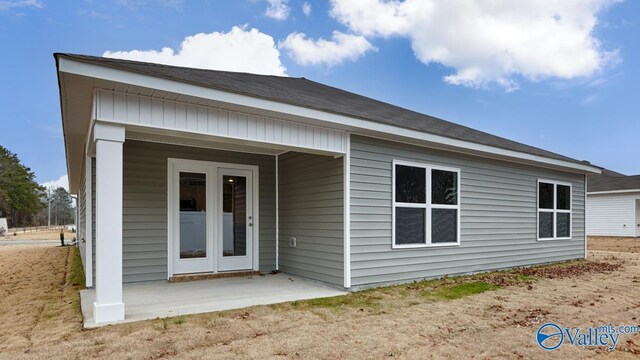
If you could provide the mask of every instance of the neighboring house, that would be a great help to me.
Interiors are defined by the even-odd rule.
[[[56,54],[70,190],[79,196],[79,232],[88,285],[96,287],[95,323],[123,319],[122,283],[165,280],[185,274],[258,271],[265,274],[277,270],[353,290],[432,277],[531,265],[585,257],[585,174],[601,172],[590,164],[304,79],[193,69],[69,54]]]
[[[592,236],[609,236],[632,237],[640,237],[640,175],[628,176],[608,170],[603,169],[601,175],[588,175],[587,212],[587,235]]]

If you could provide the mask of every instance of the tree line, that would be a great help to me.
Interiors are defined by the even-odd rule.
[[[32,226],[45,226],[51,221],[51,225],[63,225],[73,223],[75,211],[70,194],[63,188],[47,189],[36,182],[34,172],[28,167],[22,164],[17,155],[0,144],[0,217],[7,217],[9,227]]]

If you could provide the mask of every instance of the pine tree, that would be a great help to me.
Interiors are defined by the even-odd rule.
[[[17,155],[0,145],[0,217],[8,217],[12,226],[22,225],[30,221],[31,217],[44,207],[42,200],[44,188],[38,185],[35,180],[35,174],[27,167],[20,163]]]

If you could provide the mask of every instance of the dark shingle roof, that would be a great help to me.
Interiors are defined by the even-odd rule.
[[[574,159],[457,124],[386,103],[336,88],[302,78],[282,77],[180,67],[92,56],[55,53],[56,58],[63,57],[75,60],[154,76],[240,94],[358,118],[380,123],[489,146],[585,165],[591,165],[587,162]]]
[[[640,193],[640,175],[627,176],[607,169],[602,169],[602,174],[594,174],[588,176],[588,185],[587,183],[588,192],[614,191],[625,190],[638,190]]]

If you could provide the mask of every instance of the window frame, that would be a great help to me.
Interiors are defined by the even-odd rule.
[[[461,211],[461,170],[458,168],[408,161],[394,159],[392,162],[392,197],[391,201],[392,209],[392,249],[408,249],[438,247],[455,247],[460,245]],[[425,183],[426,201],[424,204],[420,203],[408,203],[396,202],[396,166],[403,166],[416,167],[425,169]],[[425,209],[425,242],[416,244],[396,244],[396,207],[405,208],[416,208]],[[457,174],[457,188],[456,205],[432,204],[432,170],[438,170],[442,171],[453,172]],[[432,209],[452,209],[457,210],[456,227],[456,243],[432,243]]]
[[[536,189],[536,234],[537,241],[572,240],[573,234],[573,187],[572,183],[563,181],[544,179],[538,179]],[[540,208],[540,183],[553,184],[553,209],[548,209]],[[552,231],[553,237],[540,238],[540,213],[542,212],[553,213],[553,227]],[[558,213],[569,213],[569,237],[557,237],[557,223]],[[569,187],[569,210],[559,209],[557,207],[557,191],[558,185]]]

